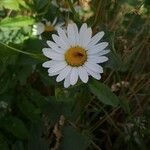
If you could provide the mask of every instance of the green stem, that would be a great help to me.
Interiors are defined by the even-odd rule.
[[[1,46],[2,44],[3,46],[8,48],[16,52],[24,54],[32,57],[40,60],[44,60],[46,59],[42,56],[44,55],[32,53],[20,50],[16,48],[10,46],[4,43],[0,42]]]
[[[68,3],[71,10],[74,15],[74,18],[77,20],[75,21],[81,22],[77,14],[71,1],[72,0],[67,0]]]

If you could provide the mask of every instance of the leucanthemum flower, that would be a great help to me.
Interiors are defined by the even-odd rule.
[[[69,6],[68,2],[60,0],[62,1],[58,2],[57,0],[52,0],[51,2],[55,7],[60,8],[58,9],[62,12],[71,12],[70,6]],[[71,1],[76,12],[79,12],[81,9],[80,4],[79,6],[78,2],[73,2],[73,0],[71,0]]]
[[[51,32],[55,30],[57,30],[57,28],[62,26],[64,23],[57,23],[57,19],[56,17],[52,23],[50,23],[52,22],[45,19],[41,20],[44,22],[39,22],[34,25],[33,26],[33,30],[32,28],[33,34],[34,35],[40,35],[44,32]]]
[[[47,41],[47,43],[50,48],[45,48],[42,50],[44,55],[52,60],[50,60],[44,63],[43,62],[43,67],[48,68],[50,68],[48,70],[49,76],[53,76],[58,75],[56,79],[57,83],[64,80],[64,87],[66,88],[77,83],[78,79],[80,78],[82,82],[87,83],[89,79],[89,75],[98,80],[102,79],[100,74],[103,73],[103,69],[99,64],[105,62],[109,59],[104,55],[108,53],[110,51],[105,49],[108,45],[108,43],[106,42],[99,42],[102,38],[104,36],[104,32],[103,31],[98,33],[92,37],[92,29],[88,27],[86,23],[84,23],[81,27],[79,31],[77,26],[74,22],[73,24],[68,24],[67,31],[62,30],[64,29],[59,28],[57,29],[58,35],[54,34],[53,33],[52,37],[54,41]]]

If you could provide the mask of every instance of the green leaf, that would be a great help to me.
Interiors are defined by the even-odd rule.
[[[14,135],[16,137],[22,139],[27,139],[29,136],[29,132],[22,121],[19,119],[15,117],[11,116],[7,116],[5,117],[0,119],[0,128],[3,128]]]
[[[25,0],[17,0],[18,3],[23,7],[27,9],[29,9],[29,7],[26,3]]]
[[[0,150],[9,150],[9,149],[6,138],[4,137],[5,136],[0,133]]]
[[[19,141],[16,141],[12,146],[12,150],[25,150],[24,147],[23,142]]]
[[[0,3],[0,8],[3,7],[7,8],[8,9],[17,10],[21,10],[20,7],[20,6],[24,6],[23,7],[28,9],[29,8],[27,4],[26,4],[24,0],[1,0]]]
[[[18,106],[21,112],[28,118],[32,121],[36,121],[40,120],[41,116],[41,114],[40,116],[41,112],[40,109],[35,107],[29,100],[26,99],[28,98],[23,95],[21,95],[18,99]]]
[[[47,4],[48,6],[48,0],[34,0],[34,4],[37,10],[39,10],[46,6]]]
[[[130,109],[129,102],[125,99],[121,99],[120,101],[120,105],[124,110],[126,113],[130,114]]]
[[[46,140],[48,139],[45,137],[43,139],[43,133],[45,133],[45,125],[41,122],[37,124],[31,124],[30,129],[30,130],[32,137],[28,142],[27,147],[28,145],[28,149],[26,150],[50,150],[49,144],[53,141],[53,138],[51,142],[51,137],[50,140]],[[14,149],[17,150],[21,150],[19,149]]]
[[[119,0],[121,1],[117,1],[122,4],[124,3],[127,3],[132,6],[137,6],[142,2],[139,0]]]
[[[124,65],[122,61],[119,57],[118,55],[113,52],[110,52],[108,55],[109,60],[108,61],[106,64],[106,67],[110,68],[117,71],[122,71],[122,72],[126,71],[125,65]]]
[[[135,59],[136,61],[138,56],[139,57],[140,52],[141,53],[140,49],[143,43],[139,44],[138,46],[133,49],[134,50],[130,52],[132,53],[128,56],[126,64],[125,64],[127,69],[131,69],[131,66],[135,63]]]
[[[93,80],[92,83],[89,84],[90,91],[102,102],[105,104],[113,106],[117,106],[119,102],[119,100],[117,96],[113,93],[111,91],[107,86],[95,80]]]
[[[55,123],[59,119],[61,115],[64,115],[66,118],[73,119],[73,107],[74,101],[71,100],[73,99],[65,98],[66,101],[60,100],[58,101],[53,97],[52,96],[49,102],[45,108],[45,113],[46,111],[47,117],[48,115],[52,123]]]
[[[4,7],[8,9],[16,10],[20,10],[18,1],[16,0],[1,0],[0,3],[0,7]]]
[[[0,75],[0,94],[4,93],[9,87],[11,83],[11,78],[9,74],[8,73],[4,73],[4,75],[3,73],[1,77]]]
[[[0,22],[0,28],[3,29],[15,29],[26,26],[31,25],[34,23],[34,19],[30,17],[24,16],[16,16],[18,17],[10,18],[9,17],[4,19]]]
[[[17,78],[23,86],[24,84],[25,86],[28,77],[32,74],[33,70],[33,69],[32,65],[23,65],[17,64],[15,67],[16,70],[15,70]]]
[[[89,137],[88,139],[87,135],[84,135],[82,134],[74,128],[70,126],[66,126],[62,129],[62,133],[63,137],[62,140],[60,144],[60,149],[63,150],[86,150],[89,145]]]

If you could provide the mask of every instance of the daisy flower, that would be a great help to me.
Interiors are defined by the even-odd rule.
[[[44,32],[51,32],[55,30],[57,30],[57,28],[62,26],[64,23],[57,23],[57,19],[56,17],[52,23],[50,22],[52,21],[48,21],[45,19],[41,20],[44,22],[39,22],[34,25],[33,26],[33,30],[32,28],[33,34],[34,35],[40,35]]]
[[[55,7],[60,8],[58,9],[62,12],[71,12],[71,10],[69,6],[68,2],[64,1],[57,2],[57,0],[52,0],[51,2]],[[76,12],[79,12],[81,9],[80,5],[76,2],[72,2],[74,1],[72,0],[71,1]],[[59,2],[59,6],[58,4]]]
[[[92,29],[88,27],[86,23],[84,23],[81,27],[79,31],[77,26],[74,22],[73,24],[68,24],[67,29],[67,31],[62,30],[64,29],[59,28],[57,29],[58,35],[54,34],[53,33],[52,37],[54,41],[47,41],[49,48],[45,48],[42,50],[44,55],[50,59],[52,60],[50,60],[44,63],[43,62],[43,67],[48,68],[48,72],[49,76],[53,76],[58,75],[56,79],[57,83],[64,80],[64,87],[67,88],[71,85],[75,85],[80,77],[81,82],[87,83],[89,79],[89,75],[98,80],[102,79],[100,74],[103,73],[103,68],[99,65],[104,62],[105,62],[109,59],[104,55],[108,53],[110,51],[105,49],[108,45],[108,43],[106,42],[99,42],[102,38],[104,36],[104,32],[103,31],[98,33],[92,37]]]

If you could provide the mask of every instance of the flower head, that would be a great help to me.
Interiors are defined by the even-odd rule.
[[[51,2],[55,7],[60,8],[58,9],[62,12],[71,12],[71,10],[69,4],[69,3],[64,0],[52,0]],[[81,8],[79,4],[77,3],[79,2],[75,2],[72,0],[71,1],[76,12],[80,12],[78,11],[82,9]]]
[[[45,19],[41,20],[44,22],[39,22],[34,25],[33,26],[33,30],[32,28],[33,34],[34,35],[40,35],[44,32],[51,32],[55,30],[57,30],[57,28],[62,26],[64,23],[55,23],[57,22],[57,18],[56,17],[52,23],[50,22],[52,21],[48,21]]]
[[[99,80],[101,77],[100,73],[103,73],[103,69],[99,64],[104,62],[108,60],[108,58],[104,55],[108,53],[110,51],[104,49],[108,46],[108,42],[99,42],[102,38],[104,36],[104,32],[103,31],[98,33],[92,37],[92,29],[88,27],[86,23],[84,23],[81,27],[79,31],[77,25],[74,23],[68,25],[66,33],[63,29],[59,28],[57,29],[58,35],[54,34],[53,33],[52,37],[54,41],[47,41],[47,43],[50,48],[44,48],[43,50],[43,54],[47,57],[52,59],[42,64],[44,68],[50,68],[48,70],[49,76],[53,76],[58,75],[56,79],[57,82],[64,80],[64,87],[68,87],[71,85],[75,85],[77,82],[79,77],[80,78],[82,82],[87,83],[89,79],[89,75]]]

